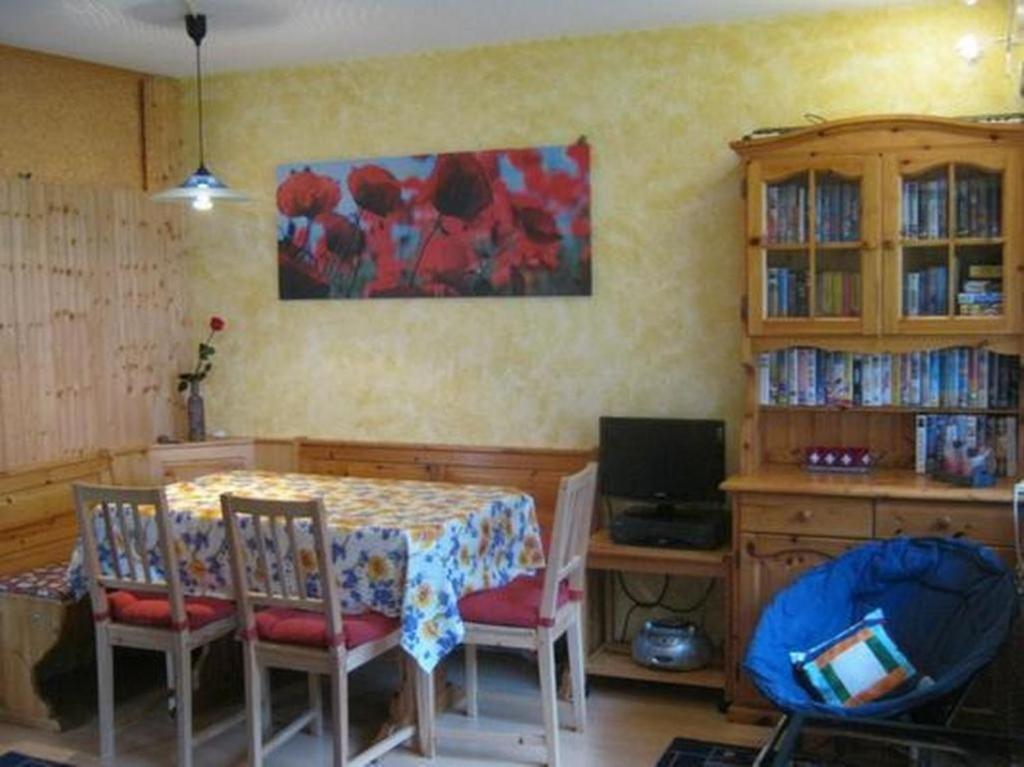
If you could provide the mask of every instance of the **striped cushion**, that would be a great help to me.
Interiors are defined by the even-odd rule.
[[[877,609],[868,614],[860,621],[831,639],[806,652],[790,653],[794,665],[825,704],[848,708],[854,707],[880,698],[901,687],[915,676],[916,671],[885,630],[883,610]]]

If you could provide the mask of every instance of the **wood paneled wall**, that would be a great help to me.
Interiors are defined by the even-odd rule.
[[[106,188],[159,189],[181,180],[181,88],[176,80],[42,53],[0,45],[0,160],[0,176],[30,175],[36,181],[87,185]]]
[[[182,211],[177,206],[152,204],[142,192],[53,185],[17,179],[0,180],[0,469],[80,456],[100,448],[112,449],[149,443],[161,432],[172,433],[182,405],[174,389],[176,373],[188,366],[191,345],[186,335],[182,247]]]

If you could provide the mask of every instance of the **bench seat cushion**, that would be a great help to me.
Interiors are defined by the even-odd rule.
[[[0,576],[0,594],[11,594],[32,597],[49,601],[65,602],[76,601],[68,577],[68,562],[63,562],[37,567],[32,569]]]

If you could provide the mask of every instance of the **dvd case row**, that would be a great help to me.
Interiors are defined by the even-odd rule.
[[[1017,407],[1020,382],[1020,356],[999,354],[983,348],[959,347],[894,354],[868,354],[803,347],[791,347],[760,354],[758,361],[759,400],[761,405],[796,406],[954,408],[1004,409]]]
[[[919,414],[915,420],[915,469],[916,473],[954,477],[969,477],[977,470],[996,476],[1016,476],[1018,468],[1017,418],[1013,416],[934,414]]]

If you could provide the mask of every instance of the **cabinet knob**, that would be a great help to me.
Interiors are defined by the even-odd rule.
[[[808,509],[804,509],[799,511],[797,515],[797,521],[805,523],[810,522],[814,516],[814,512]]]
[[[891,239],[887,239],[883,241],[883,248],[887,250],[891,250],[895,249],[895,241]]]
[[[951,528],[953,523],[951,516],[946,515],[941,517],[936,520],[935,525],[935,529],[944,531]]]

